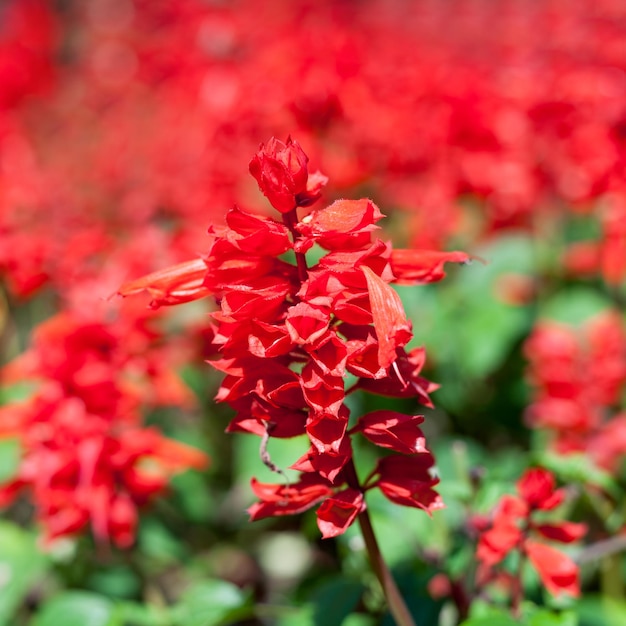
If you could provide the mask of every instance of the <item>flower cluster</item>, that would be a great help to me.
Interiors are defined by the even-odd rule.
[[[580,329],[546,320],[539,323],[526,343],[525,352],[530,362],[529,375],[535,389],[535,397],[527,412],[529,426],[546,429],[554,434],[554,445],[559,452],[588,452],[601,467],[615,468],[626,449],[626,418],[615,414],[626,382],[626,331],[619,315],[608,312],[590,319]]]
[[[111,541],[119,547],[128,547],[134,540],[139,508],[164,491],[171,475],[186,469],[205,467],[206,457],[200,451],[165,437],[155,429],[142,427],[140,408],[150,405],[190,403],[189,394],[169,368],[164,366],[166,355],[151,347],[156,334],[139,319],[123,320],[113,324],[64,312],[40,325],[33,335],[33,347],[3,369],[3,382],[32,381],[36,391],[25,401],[8,404],[0,408],[0,437],[18,439],[21,457],[15,477],[0,487],[0,504],[8,505],[22,492],[29,492],[44,532],[44,543],[59,537],[76,535],[90,526],[97,541]]]
[[[586,527],[582,524],[561,521],[552,523],[541,520],[543,512],[551,511],[563,503],[565,495],[563,490],[555,490],[555,481],[551,473],[541,468],[534,468],[526,471],[517,484],[518,495],[506,495],[500,500],[488,529],[480,536],[476,555],[483,568],[482,574],[483,582],[489,582],[495,575],[494,567],[498,565],[511,553],[517,551],[521,559],[526,557],[537,571],[544,586],[551,594],[567,593],[575,596],[579,594],[578,567],[570,558],[558,550],[534,538],[569,543],[579,540],[586,533]]]
[[[230,404],[237,412],[228,429],[277,439],[307,434],[311,447],[291,468],[302,472],[297,482],[275,486],[253,480],[252,489],[261,500],[250,508],[251,519],[298,513],[320,503],[317,522],[325,538],[342,534],[364,508],[364,492],[377,486],[394,503],[431,511],[443,505],[434,488],[438,480],[430,473],[434,463],[419,426],[424,418],[381,409],[352,419],[345,396],[358,390],[392,397],[413,398],[430,407],[429,393],[436,387],[420,375],[425,356],[422,348],[405,349],[413,334],[399,298],[389,283],[418,284],[442,279],[445,261],[467,262],[467,254],[393,249],[390,244],[372,236],[382,215],[372,200],[340,200],[299,217],[298,209],[309,206],[317,197],[325,178],[319,173],[308,175],[307,157],[297,142],[271,139],[252,160],[249,167],[264,194],[282,215],[282,221],[254,215],[236,207],[227,212],[225,230],[211,229],[212,244],[203,258],[124,284],[119,293],[129,295],[145,289],[153,295],[153,306],[176,303],[211,293],[220,307],[213,316],[213,343],[217,356],[209,362],[225,375],[216,400]],[[359,482],[352,460],[352,436],[362,435],[379,447],[398,453],[382,457],[363,482]],[[315,247],[323,252],[316,263],[310,266],[306,253]],[[263,445],[261,454],[268,465],[273,466]],[[346,376],[353,376],[355,382],[346,390]]]

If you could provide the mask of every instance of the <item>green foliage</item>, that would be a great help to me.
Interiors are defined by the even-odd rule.
[[[12,626],[14,614],[25,598],[29,591],[45,573],[48,567],[48,561],[38,548],[36,544],[35,535],[19,528],[10,522],[2,521],[0,525],[0,626]]]
[[[193,584],[182,596],[179,602],[172,610],[173,624],[177,626],[225,626],[252,615],[254,609],[250,593],[243,591],[236,586],[223,580],[207,579]]]
[[[5,483],[14,478],[18,470],[22,452],[20,444],[17,438],[0,439],[0,484]]]
[[[103,596],[93,593],[81,591],[67,591],[54,597],[45,604],[31,623],[32,626],[124,626],[116,613],[114,604]]]

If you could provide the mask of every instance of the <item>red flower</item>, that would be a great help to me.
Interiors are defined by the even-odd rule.
[[[308,158],[298,143],[288,138],[286,144],[272,137],[266,145],[262,144],[259,151],[251,161],[249,165],[250,172],[256,179],[262,192],[274,207],[282,213],[288,213],[298,206],[308,206],[321,196],[321,187],[324,183],[323,178],[318,173],[313,180],[311,188],[307,186],[309,176],[307,166]]]
[[[439,281],[445,277],[444,264],[448,262],[467,264],[473,258],[466,253],[457,251],[449,252],[443,252],[426,250],[404,249],[397,249],[392,251],[391,258],[391,267],[398,284],[422,284]]]
[[[527,556],[539,575],[546,588],[555,595],[562,592],[574,595],[579,595],[578,568],[571,559],[554,548],[547,546],[532,539],[530,534],[537,534],[547,539],[564,543],[569,543],[579,539],[586,533],[586,527],[582,524],[561,521],[550,523],[535,520],[536,513],[553,509],[563,501],[563,492],[555,489],[555,481],[551,473],[541,468],[530,468],[518,481],[517,486],[520,497],[507,495],[502,498],[495,512],[491,526],[482,532],[478,543],[476,557],[487,570],[487,574],[511,552],[517,550]],[[498,575],[493,571],[490,576],[494,578]]]
[[[119,288],[118,294],[122,296],[128,296],[147,291],[152,298],[150,305],[153,309],[163,305],[175,305],[204,297],[210,294],[210,290],[203,285],[203,281],[206,274],[206,264],[202,259],[190,261],[162,270],[153,273],[133,281],[126,282]]]
[[[437,387],[419,376],[425,357],[423,349],[404,350],[413,335],[399,296],[390,285],[394,280],[392,244],[371,238],[382,213],[371,200],[339,200],[298,220],[297,207],[306,206],[319,196],[320,177],[308,177],[307,158],[297,143],[289,140],[284,144],[272,138],[251,161],[250,168],[264,194],[282,215],[282,221],[253,216],[235,207],[227,215],[227,229],[211,229],[212,240],[207,254],[193,266],[193,284],[200,284],[215,297],[219,310],[213,313],[213,346],[219,356],[209,362],[226,375],[215,398],[229,403],[237,412],[227,430],[250,432],[261,436],[286,437],[307,433],[310,448],[292,467],[303,473],[298,484],[274,486],[253,482],[253,489],[262,501],[250,509],[252,519],[300,512],[322,501],[318,516],[324,537],[343,533],[362,509],[363,493],[377,487],[395,503],[431,511],[444,505],[433,487],[439,482],[428,473],[434,462],[418,425],[423,418],[386,411],[373,412],[361,418],[354,429],[348,430],[350,414],[345,395],[357,390],[416,399],[430,405],[428,393]],[[353,473],[351,438],[361,433],[379,446],[406,456],[381,458],[367,484],[359,486]],[[423,272],[424,256],[404,255],[397,276],[414,279],[412,272]],[[123,287],[124,294],[142,287],[162,290],[161,301],[175,297],[160,280],[148,278]],[[306,253],[315,245],[328,251],[310,268]],[[357,383],[345,390],[345,371],[360,377]],[[279,257],[293,250],[295,265]],[[451,260],[464,260],[462,253],[452,253]],[[440,265],[448,256],[433,261]],[[186,269],[180,278],[185,285]]]
[[[328,481],[312,473],[302,475],[297,483],[289,485],[273,485],[259,482],[252,478],[251,486],[254,493],[261,501],[251,506],[248,510],[252,521],[267,517],[287,515],[303,512],[333,494],[333,489]]]
[[[334,537],[344,533],[347,528],[351,525],[356,517],[365,507],[363,493],[354,489],[347,489],[338,493],[334,496],[326,499],[319,508],[317,512],[318,528],[319,526],[323,538]]]
[[[362,416],[351,432],[361,432],[376,445],[406,454],[413,454],[427,452],[424,435],[418,426],[424,420],[423,416],[411,416],[387,410],[378,410]]]

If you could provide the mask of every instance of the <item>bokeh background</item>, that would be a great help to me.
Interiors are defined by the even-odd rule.
[[[425,432],[437,459],[446,509],[434,518],[371,498],[370,507],[383,548],[422,624],[454,625],[446,598],[426,586],[437,572],[453,576],[470,566],[474,547],[466,526],[469,514],[485,512],[531,462],[549,467],[580,497],[570,513],[590,526],[590,542],[619,535],[624,525],[626,334],[626,5],[620,0],[230,0],[4,0],[0,5],[0,320],[2,371],[0,394],[0,626],[155,626],[248,624],[372,626],[388,619],[357,532],[322,542],[311,516],[248,523],[249,478],[277,481],[260,461],[258,438],[223,434],[230,413],[212,402],[219,380],[205,363],[209,304],[201,300],[172,310],[149,311],[146,300],[110,298],[123,282],[203,254],[208,232],[233,204],[265,214],[271,209],[248,171],[248,161],[269,137],[294,137],[329,180],[323,200],[370,197],[386,216],[382,235],[401,247],[467,251],[477,258],[470,266],[453,267],[440,285],[398,288],[415,331],[414,344],[426,346],[428,377],[440,384],[433,410],[398,405],[398,410],[426,412]],[[603,560],[582,551],[584,597],[567,608],[576,621],[549,624],[599,626],[625,619],[623,560],[618,552]],[[270,451],[277,466],[287,467],[303,453],[302,440],[279,441]],[[547,602],[536,581],[529,580],[536,603]]]

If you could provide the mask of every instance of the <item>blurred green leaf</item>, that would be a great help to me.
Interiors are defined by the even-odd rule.
[[[591,594],[586,594],[579,599],[576,605],[575,610],[579,620],[578,626],[616,626],[626,624],[626,602],[613,600],[613,599]]]
[[[277,483],[284,482],[284,478],[280,474],[273,472],[260,460],[260,438],[252,435],[237,435],[235,450],[234,468],[237,474],[237,481],[248,486],[252,477],[256,477],[260,482]],[[306,435],[287,439],[269,439],[268,451],[272,462],[289,476],[290,480],[296,482],[300,473],[287,469],[308,451],[310,444]]]
[[[116,617],[114,604],[104,597],[94,593],[81,591],[67,591],[54,597],[45,603],[31,623],[31,626],[122,626],[122,622]]]
[[[611,303],[607,298],[591,288],[578,287],[564,290],[558,293],[548,300],[542,307],[541,316],[559,322],[578,326],[590,318],[607,309],[611,308]]]
[[[578,620],[574,612],[568,611],[557,613],[547,610],[540,610],[531,616],[528,622],[529,626],[577,626]]]
[[[88,587],[101,594],[112,597],[119,598],[132,598],[140,592],[141,583],[136,573],[129,567],[125,566],[107,567],[101,566],[89,576],[87,583]]]
[[[315,589],[310,599],[314,605],[313,622],[314,626],[326,626],[330,624],[342,624],[343,620],[355,609],[365,589],[362,583],[337,576],[332,578],[327,578],[324,583]]]
[[[149,556],[164,562],[178,562],[187,556],[186,544],[173,535],[172,533],[162,521],[153,515],[149,516],[145,515],[141,520],[138,535],[138,545],[141,551],[144,555]]]
[[[27,399],[33,392],[36,388],[36,385],[31,382],[18,382],[8,386],[0,387],[0,405],[16,402],[20,402]]]
[[[311,605],[307,605],[288,611],[287,614],[279,618],[277,622],[277,626],[316,626],[314,619],[315,608]]]
[[[345,618],[341,624],[341,626],[376,626],[376,619],[372,616],[360,613],[353,613],[346,618]]]
[[[203,479],[202,475],[197,472],[192,471],[188,471],[175,476],[171,480],[171,486],[175,489],[177,498],[177,503],[186,517],[195,522],[203,522],[210,518],[211,513],[215,508],[215,504],[212,500],[210,493]]]
[[[511,617],[501,612],[494,611],[494,614],[480,617],[472,618],[461,623],[460,626],[519,626],[525,623],[514,619]]]
[[[174,622],[177,626],[220,626],[230,624],[253,615],[253,605],[250,593],[243,591],[235,585],[225,581],[214,579],[209,579],[194,584],[183,595],[173,610]]]
[[[537,457],[539,463],[549,470],[553,472],[565,482],[579,483],[585,485],[594,485],[602,487],[603,489],[617,497],[619,497],[621,493],[619,486],[613,478],[611,474],[595,465],[590,457],[582,453],[575,453],[564,455],[559,455],[548,451],[541,454]]]
[[[0,439],[0,483],[4,483],[10,481],[16,476],[18,470],[22,452],[20,443],[17,438]]]
[[[34,535],[6,521],[1,521],[0,526],[0,625],[3,626],[12,624],[12,616],[34,583],[40,578],[47,568],[48,561],[37,548]]]

